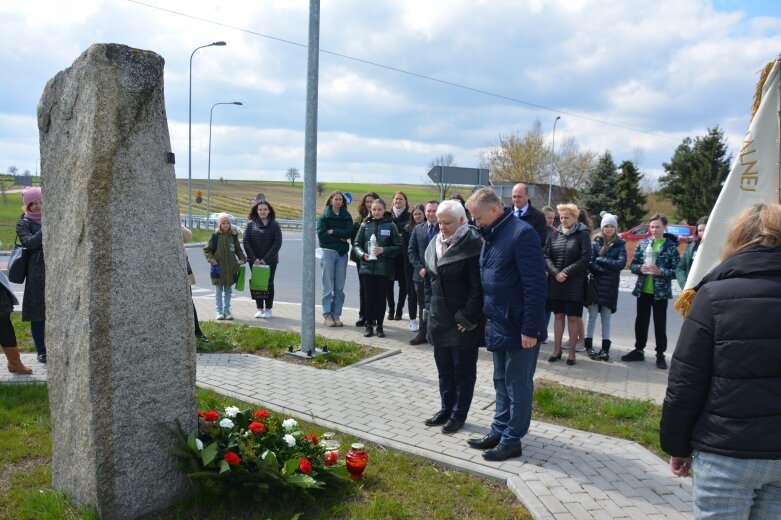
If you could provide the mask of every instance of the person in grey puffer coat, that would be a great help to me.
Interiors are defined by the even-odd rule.
[[[272,311],[274,295],[274,279],[278,261],[278,254],[282,244],[282,235],[281,228],[275,217],[275,212],[271,204],[264,200],[253,207],[249,215],[249,220],[243,236],[243,244],[250,270],[253,265],[268,265],[270,269],[269,283],[267,291],[251,291],[251,295],[256,302],[257,311],[254,318],[272,319]]]
[[[547,283],[548,287],[546,308],[555,315],[554,330],[554,352],[548,359],[549,363],[561,360],[562,348],[562,340],[566,315],[570,341],[567,365],[574,365],[579,320],[582,316],[587,272],[591,258],[591,241],[588,227],[576,221],[579,211],[575,204],[558,204],[557,209],[561,223],[557,234],[547,242],[544,250],[546,267],[548,275]]]
[[[441,409],[424,423],[428,426],[444,425],[441,432],[448,434],[454,433],[463,427],[471,404],[476,378],[476,366],[479,347],[484,344],[483,292],[480,277],[480,254],[482,247],[482,240],[477,230],[468,225],[464,208],[458,200],[445,200],[438,206],[437,214],[440,231],[431,241],[425,252],[426,275],[425,280],[427,305],[429,309],[427,339],[434,347],[434,356],[438,374]]]

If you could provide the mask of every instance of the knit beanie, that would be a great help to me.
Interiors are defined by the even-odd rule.
[[[223,221],[225,221],[231,224],[230,217],[231,216],[227,213],[223,212],[218,215],[217,222],[217,226],[218,230],[220,228]]]
[[[33,202],[42,201],[42,193],[40,187],[35,187],[26,189],[22,193],[23,205],[25,209]]]
[[[600,215],[602,218],[601,222],[600,229],[607,225],[611,225],[618,228],[618,223],[616,215],[611,214],[608,212],[601,212]]]

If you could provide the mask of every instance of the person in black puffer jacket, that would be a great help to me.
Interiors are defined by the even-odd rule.
[[[254,317],[267,319],[272,318],[272,311],[274,295],[274,278],[278,263],[278,256],[282,243],[282,235],[281,228],[276,220],[274,208],[264,200],[253,206],[250,212],[248,223],[243,236],[243,244],[250,271],[253,265],[269,265],[270,271],[268,290],[264,292],[256,291],[251,291],[251,295],[256,302],[257,312]]]
[[[464,208],[459,201],[447,200],[438,205],[437,214],[440,231],[431,241],[425,252],[426,275],[425,280],[427,302],[429,310],[427,341],[434,346],[434,357],[438,374],[441,409],[424,423],[429,426],[444,424],[442,432],[450,435],[463,427],[471,404],[476,380],[478,349],[484,342],[483,294],[480,278],[480,255],[482,247],[482,240],[477,230],[468,225]]]
[[[600,359],[604,361],[609,361],[611,315],[617,311],[617,303],[621,272],[626,266],[627,256],[626,243],[617,233],[617,216],[603,211],[600,232],[592,243],[592,260],[589,268],[593,275],[596,292],[596,301],[588,307],[588,321],[585,342],[586,351],[591,359]],[[601,318],[602,344],[599,352],[595,353],[593,349],[593,338],[598,314]]]
[[[578,209],[575,204],[558,204],[557,209],[561,223],[557,233],[547,242],[544,250],[546,267],[548,275],[547,283],[548,287],[546,308],[555,315],[554,338],[555,344],[553,354],[547,359],[550,363],[561,359],[563,334],[566,314],[570,341],[567,365],[574,365],[579,320],[582,316],[587,272],[591,257],[591,241],[588,227],[577,221]]]
[[[779,490],[781,485],[781,332],[777,320],[781,313],[781,204],[756,204],[737,215],[722,252],[723,262],[706,275],[696,288],[696,294],[683,324],[672,360],[660,427],[661,447],[671,455],[670,466],[674,475],[685,476],[693,469],[694,518],[780,518]]]

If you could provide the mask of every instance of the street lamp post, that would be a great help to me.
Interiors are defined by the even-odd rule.
[[[222,41],[218,41],[196,48],[191,54],[189,64],[189,85],[188,130],[188,226],[192,229],[192,161],[191,157],[192,153],[192,141],[191,136],[192,132],[191,128],[192,124],[192,59],[196,51],[202,48],[213,46],[225,46],[226,42]]]
[[[556,125],[561,116],[557,116],[554,121],[552,140],[551,163],[551,169],[549,175],[549,183],[548,206],[551,207],[552,182],[553,174],[553,170],[555,166],[555,139]]]
[[[235,101],[233,102],[224,102],[216,103],[211,107],[210,112],[209,135],[208,156],[207,179],[207,188],[206,211],[206,228],[210,229],[210,173],[211,151],[211,140],[212,130],[213,110],[215,106],[222,105],[243,105],[242,102]]]

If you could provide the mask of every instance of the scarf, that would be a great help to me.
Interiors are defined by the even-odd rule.
[[[562,225],[559,228],[559,232],[566,236],[570,234],[575,227],[575,225],[569,228],[567,228]]]
[[[396,219],[405,211],[405,208],[397,209],[394,206],[392,209],[394,215]]]
[[[455,243],[467,233],[469,229],[469,225],[465,221],[449,238],[444,238],[441,231],[436,236],[436,248],[437,258],[441,258],[450,246]]]
[[[37,212],[32,212],[28,210],[25,210],[24,213],[26,218],[30,219],[39,223],[41,223],[42,219],[42,214],[41,210],[35,211]]]

